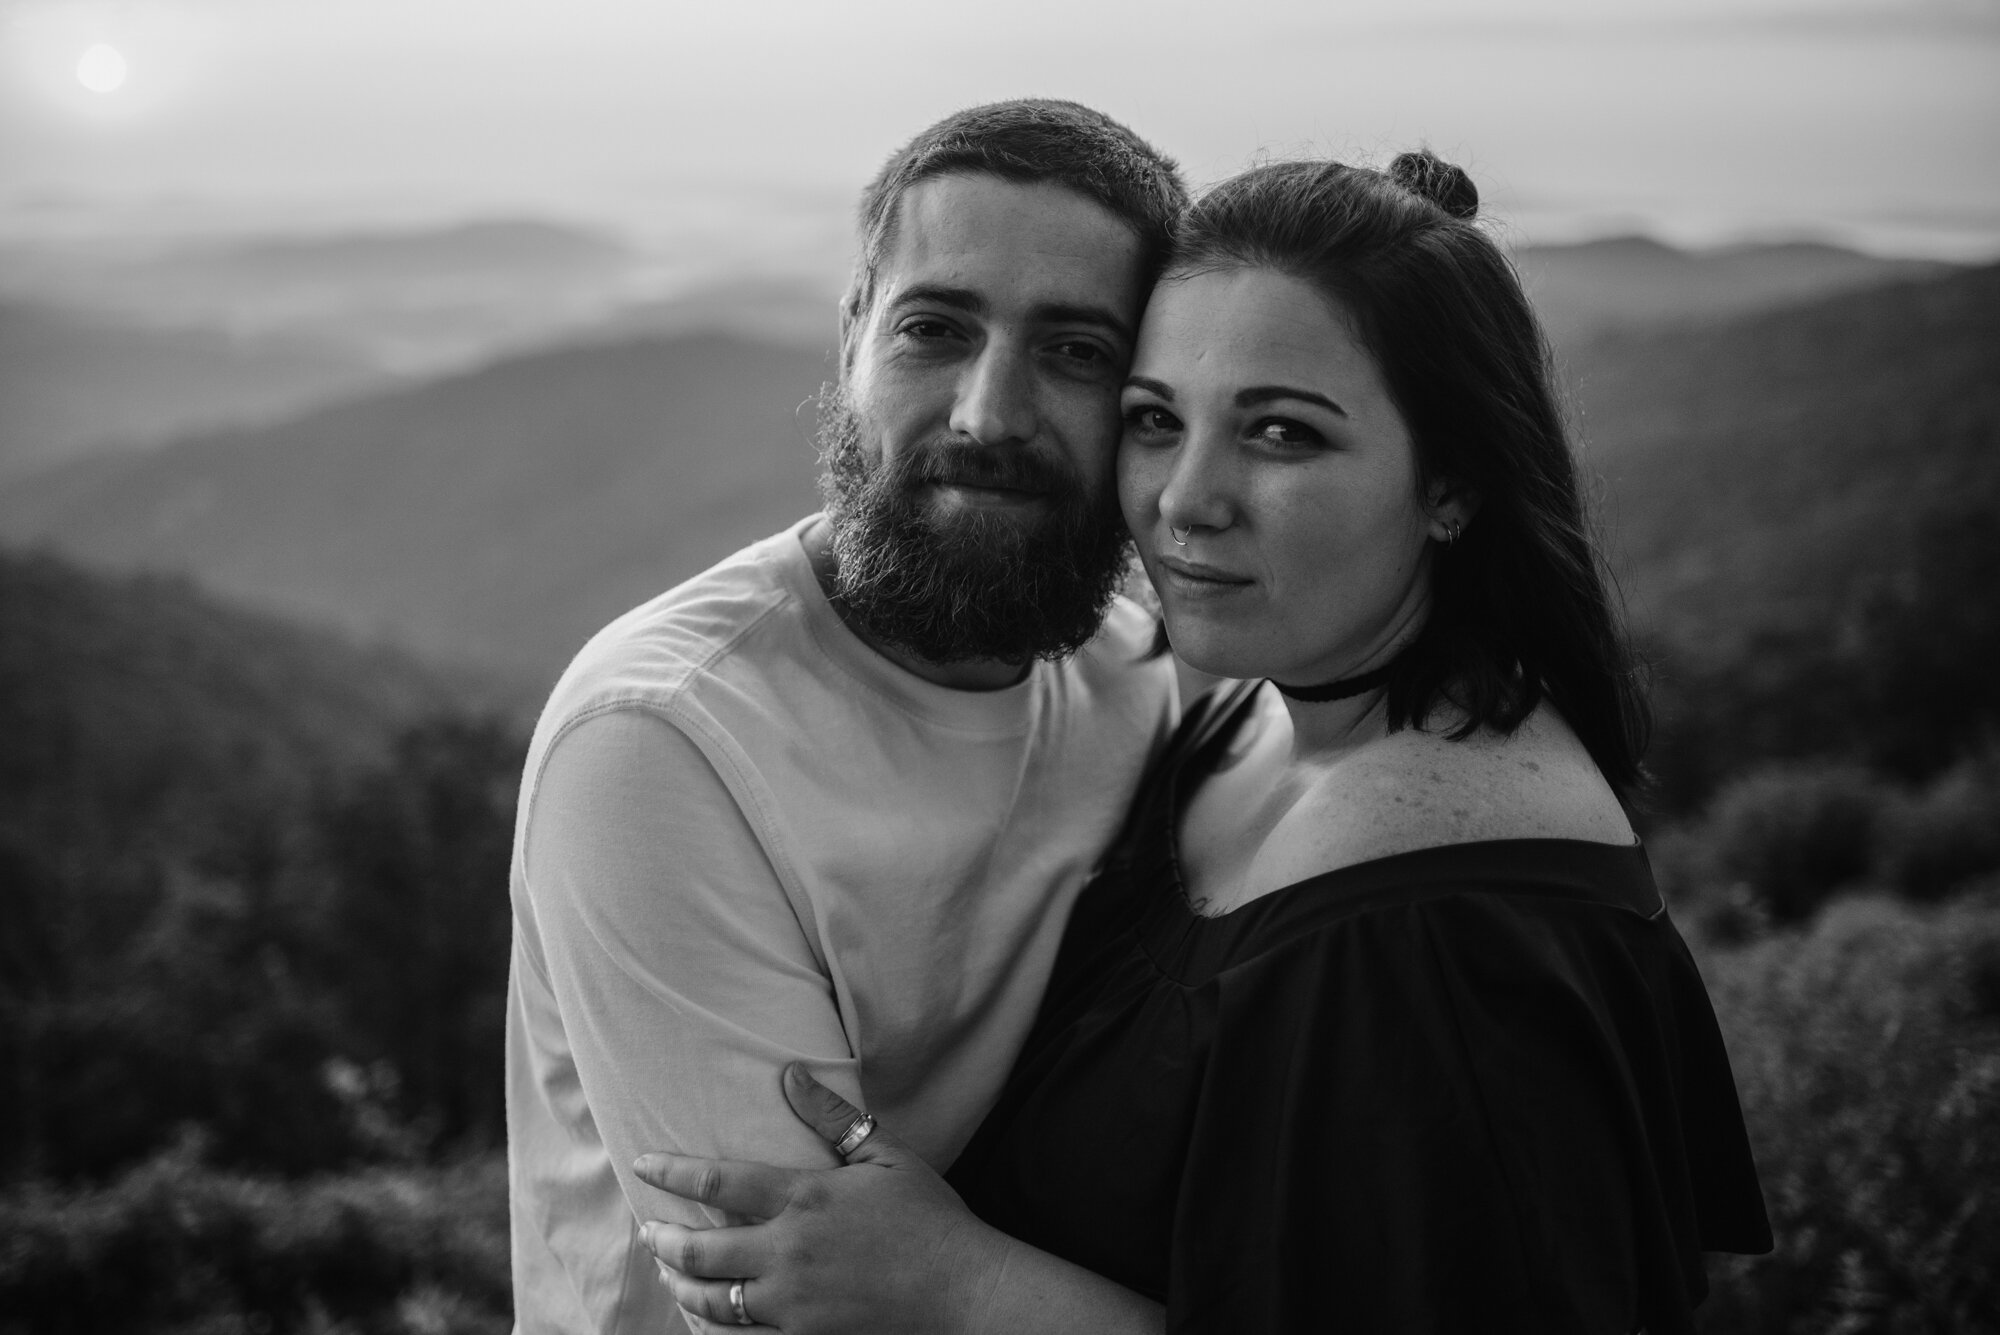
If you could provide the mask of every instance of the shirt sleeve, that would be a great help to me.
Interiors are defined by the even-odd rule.
[[[630,1168],[637,1155],[656,1150],[811,1167],[835,1166],[830,1148],[792,1114],[780,1088],[780,1071],[789,1060],[806,1060],[820,1079],[859,1103],[858,1075],[833,992],[789,897],[754,832],[711,762],[679,727],[648,710],[626,709],[598,714],[570,728],[554,745],[534,790],[525,843],[526,881],[547,974],[590,1116],[637,1222],[654,1218],[699,1224],[720,1219],[639,1182]]]

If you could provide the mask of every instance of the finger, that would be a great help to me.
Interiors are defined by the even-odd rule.
[[[835,1147],[862,1112],[839,1094],[816,1080],[802,1063],[793,1062],[784,1069],[785,1094],[796,1115]],[[845,1160],[850,1164],[876,1164],[898,1167],[911,1152],[878,1122],[872,1132]]]
[[[697,1158],[662,1152],[644,1155],[634,1162],[634,1172],[643,1182],[687,1200],[766,1220],[784,1210],[798,1171],[758,1163]]]
[[[769,1269],[773,1250],[765,1225],[696,1229],[664,1221],[650,1221],[641,1226],[641,1239],[659,1262],[694,1278],[731,1278],[760,1275]]]
[[[758,1322],[755,1301],[756,1280],[744,1280],[744,1308],[753,1320],[749,1326],[739,1324],[729,1297],[732,1280],[701,1279],[684,1275],[663,1264],[659,1267],[661,1281],[670,1291],[678,1305],[691,1314],[704,1318],[715,1328],[776,1334],[777,1328]]]

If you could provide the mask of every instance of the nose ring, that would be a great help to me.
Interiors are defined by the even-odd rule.
[[[1187,545],[1187,539],[1185,535],[1191,533],[1191,526],[1185,527],[1170,527],[1170,536],[1176,544],[1183,547]]]

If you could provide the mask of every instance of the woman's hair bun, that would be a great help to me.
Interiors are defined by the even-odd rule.
[[[1443,161],[1427,150],[1400,154],[1391,163],[1388,174],[1392,180],[1426,199],[1455,218],[1471,221],[1478,213],[1478,192],[1466,173],[1457,166]]]

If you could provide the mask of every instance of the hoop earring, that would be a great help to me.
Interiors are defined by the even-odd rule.
[[[1447,533],[1445,544],[1448,550],[1453,549],[1462,531],[1462,525],[1458,520],[1448,521]]]
[[[1185,547],[1188,539],[1182,535],[1191,533],[1191,526],[1183,527],[1170,527],[1170,536],[1177,545]]]

